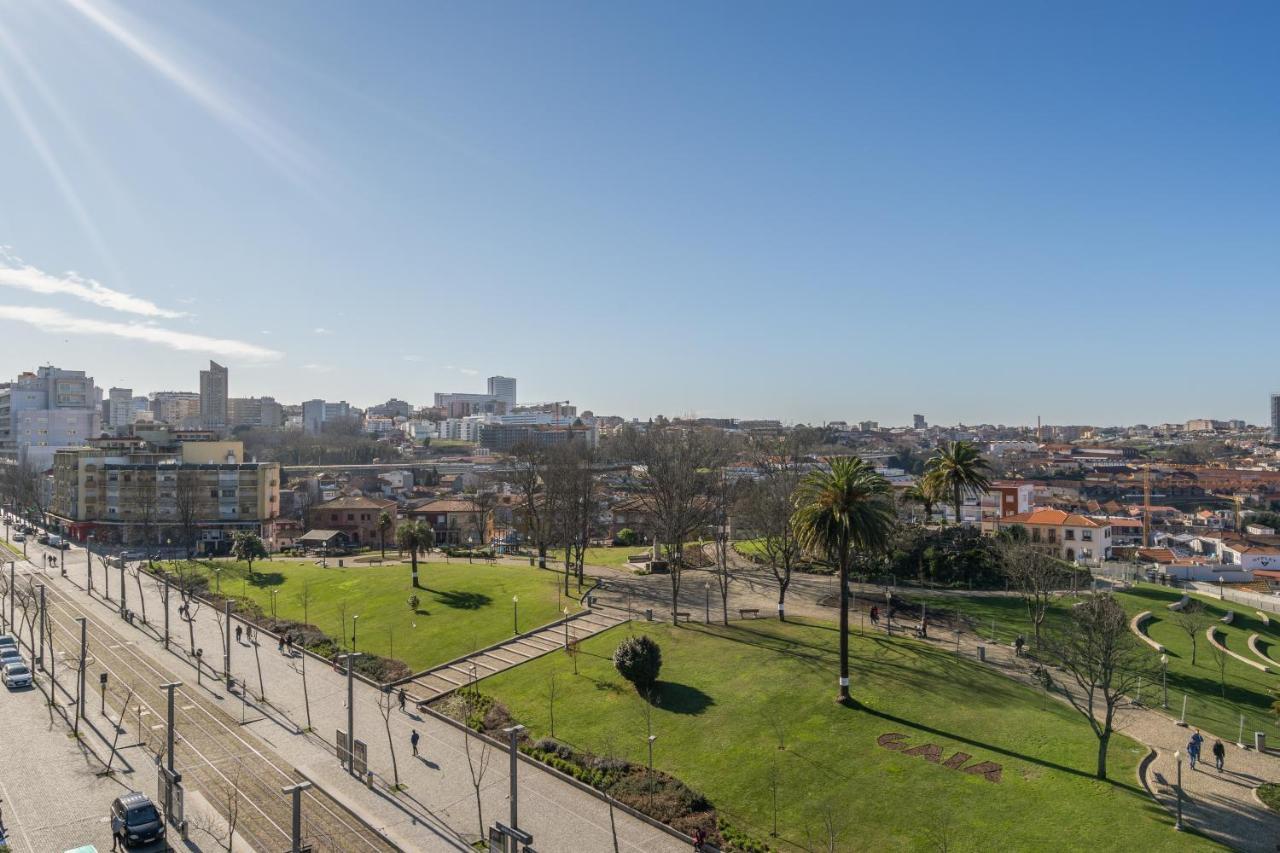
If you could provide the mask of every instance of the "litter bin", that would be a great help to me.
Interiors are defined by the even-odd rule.
[[[1267,749],[1266,744],[1266,737],[1265,732],[1259,731],[1255,731],[1255,748],[1259,754],[1265,754]]]
[[[653,621],[653,610],[650,608],[645,610],[645,616],[647,621]]]
[[[976,646],[977,650],[977,657],[980,662],[986,662],[986,647],[980,644]]]

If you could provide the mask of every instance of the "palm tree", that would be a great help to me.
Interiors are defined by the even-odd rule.
[[[823,553],[838,568],[840,588],[840,675],[838,701],[843,704],[849,703],[848,620],[850,566],[856,551],[867,552],[881,550],[886,546],[894,521],[890,483],[862,459],[855,456],[832,459],[829,470],[812,471],[798,488],[796,509],[792,521],[798,538],[809,551]]]
[[[435,542],[435,534],[431,526],[419,520],[405,523],[399,526],[396,535],[399,546],[410,553],[413,588],[419,588],[418,554],[421,549],[429,551]]]
[[[383,510],[378,517],[377,527],[380,535],[381,557],[385,562],[386,548],[386,532],[394,526],[394,522],[389,513]]]
[[[928,477],[921,476],[909,487],[903,492],[901,498],[904,503],[914,503],[922,506],[924,513],[924,522],[926,526],[932,518],[934,508],[939,501],[940,496],[936,485],[936,481]]]
[[[963,441],[944,442],[926,464],[925,479],[930,480],[937,494],[952,497],[957,523],[961,522],[961,509],[963,493],[984,493],[990,485],[990,466],[972,442]]]

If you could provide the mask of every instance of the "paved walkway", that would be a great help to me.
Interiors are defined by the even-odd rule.
[[[430,701],[467,684],[472,680],[484,678],[546,654],[566,647],[571,642],[579,641],[626,622],[626,615],[604,610],[587,610],[571,616],[561,622],[515,637],[496,646],[432,668],[415,676],[403,683],[415,701]]]
[[[206,605],[197,611],[191,629],[196,647],[205,650],[204,690],[229,713],[239,717],[280,756],[339,801],[364,817],[404,850],[463,850],[482,833],[477,806],[477,787],[485,825],[509,818],[508,760],[505,752],[481,747],[478,740],[433,717],[394,708],[385,717],[379,707],[380,691],[357,680],[354,685],[355,737],[367,744],[369,766],[378,776],[373,789],[346,774],[335,757],[336,730],[347,728],[346,677],[312,659],[283,655],[265,634],[260,645],[231,641],[232,674],[250,687],[248,700],[227,692],[209,668],[222,669],[223,637],[215,611]],[[533,764],[520,763],[520,827],[534,835],[536,850],[664,853],[688,850],[685,842],[611,807]],[[177,619],[177,595],[171,599],[170,651],[166,652],[156,640],[163,624],[163,602],[159,586],[144,580],[147,608],[153,627],[119,625],[119,630],[139,638],[138,649],[183,675],[188,684],[195,683],[187,625]],[[67,560],[68,578],[49,571],[45,581],[110,614],[118,605],[85,594],[85,551],[73,548],[57,555]],[[415,729],[421,734],[418,759],[410,756],[409,735]],[[129,608],[139,613],[137,586],[129,579]],[[386,789],[397,775],[405,790],[395,795]],[[94,588],[101,591],[102,571],[95,559]],[[112,570],[112,595],[119,596],[118,570]],[[483,774],[478,773],[482,752],[488,763]],[[38,560],[42,551],[31,545],[30,552]],[[478,784],[473,785],[472,766],[477,767]]]

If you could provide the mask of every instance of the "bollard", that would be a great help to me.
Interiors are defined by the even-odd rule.
[[[977,650],[977,657],[980,662],[986,662],[986,647],[980,644],[976,646]]]
[[[653,611],[651,607],[645,611],[646,621],[653,621]]]
[[[1254,744],[1255,748],[1259,754],[1265,754],[1267,749],[1266,742],[1266,736],[1265,732],[1259,731],[1255,731],[1255,735]]]

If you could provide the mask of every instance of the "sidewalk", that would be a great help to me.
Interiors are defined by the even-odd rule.
[[[406,850],[463,850],[482,833],[463,733],[447,723],[412,712],[390,711],[389,729],[404,791],[395,795],[378,785],[372,791],[343,771],[335,756],[336,730],[347,728],[346,677],[312,658],[305,665],[313,731],[305,734],[307,715],[302,686],[303,658],[279,654],[274,640],[263,634],[260,645],[231,641],[232,674],[247,685],[252,698],[244,705],[248,725],[287,761]],[[520,827],[534,836],[534,848],[550,851],[684,851],[688,846],[667,833],[619,811],[613,813],[607,804],[528,763],[520,762]],[[143,580],[152,632],[141,625],[136,585],[130,580],[129,605],[139,616],[135,627],[120,626],[119,631],[137,633],[143,652],[195,681],[186,653],[189,642],[187,625],[177,618],[177,595],[171,597],[171,650],[167,653],[154,638],[163,628],[163,597],[156,584]],[[391,750],[375,687],[355,681],[355,737],[368,745],[368,764],[388,786],[393,783]],[[470,738],[477,769],[482,751],[489,761],[479,784],[484,826],[509,819],[508,759],[505,750],[481,749],[479,740]],[[209,676],[207,668],[222,670],[223,637],[213,608],[200,607],[194,622],[195,645],[204,650],[206,690],[238,717],[239,697],[227,694],[219,678]],[[60,553],[68,568],[67,579],[51,571],[46,580],[85,601],[85,551],[74,549]],[[415,727],[421,735],[419,760],[410,756],[409,735]],[[118,605],[95,596],[93,605],[113,612]],[[102,591],[101,567],[94,565],[94,590]],[[118,573],[113,576],[112,595],[118,597]],[[253,700],[265,690],[266,702]]]

